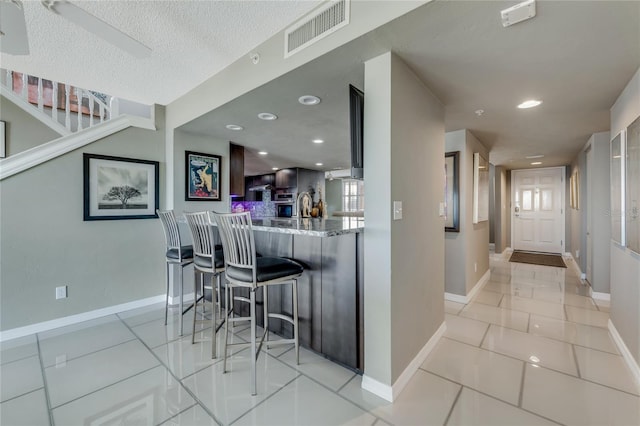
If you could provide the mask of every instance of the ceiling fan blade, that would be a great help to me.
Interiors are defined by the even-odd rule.
[[[6,1],[0,0],[0,52],[16,55],[29,55],[29,49],[25,18],[22,3],[17,0]]]
[[[143,44],[105,22],[81,8],[67,1],[47,0],[42,0],[42,4],[48,9],[101,38],[119,48],[138,58],[145,58],[151,55],[151,49]]]

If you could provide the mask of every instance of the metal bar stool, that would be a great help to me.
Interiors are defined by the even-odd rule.
[[[250,299],[236,297],[235,299],[250,303],[250,317],[231,317],[231,311],[227,309],[227,319],[225,323],[224,360],[223,371],[226,373],[227,347],[251,347],[251,394],[256,396],[256,363],[263,343],[268,334],[268,318],[277,318],[293,324],[294,338],[268,342],[269,346],[294,343],[296,354],[296,362],[299,362],[298,326],[297,279],[303,272],[303,267],[296,262],[289,259],[278,257],[256,256],[255,243],[250,212],[224,214],[213,213],[212,215],[218,227],[225,255],[225,273],[227,284],[225,306],[230,306],[230,302],[233,298],[233,287],[242,287],[250,289]],[[291,316],[268,312],[267,291],[267,286],[282,284],[291,284],[293,297],[293,315]],[[229,322],[249,321],[251,325],[251,342],[247,343],[228,344]],[[263,289],[264,332],[258,344],[256,340],[256,292],[259,288]]]
[[[205,289],[210,289],[213,307],[212,318],[213,331],[212,334],[212,358],[216,358],[217,354],[216,345],[216,335],[218,331],[223,325],[225,318],[222,313],[221,300],[221,275],[225,269],[224,257],[223,253],[222,246],[215,244],[214,229],[207,212],[187,213],[183,213],[187,221],[192,237],[193,244],[194,282],[194,297],[197,311],[197,304],[201,299],[205,305],[204,293]],[[212,280],[216,280],[210,287],[204,285],[204,279],[205,273],[212,274]],[[202,297],[197,298],[197,276],[200,275],[202,286]],[[195,333],[196,317],[194,311],[194,316],[192,328],[192,343],[195,343]],[[218,319],[222,320],[220,324],[216,324],[216,311],[218,315]]]
[[[191,245],[182,246],[179,230],[173,210],[165,210],[167,211],[156,210],[163,227],[166,243],[166,291],[165,314],[165,326],[167,323],[169,292],[169,280],[170,266],[180,266],[181,270],[179,276],[179,307],[181,314],[179,318],[179,334],[183,335],[183,316],[192,306],[191,304],[185,311],[183,301],[183,278],[184,268],[193,262],[193,249]]]

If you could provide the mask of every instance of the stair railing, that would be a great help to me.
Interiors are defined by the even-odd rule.
[[[31,104],[43,114],[47,115],[54,121],[62,125],[70,132],[79,131],[104,122],[112,118],[112,110],[107,103],[112,97],[100,94],[104,99],[96,96],[95,92],[50,80],[4,69],[5,78],[2,84],[5,88]],[[76,127],[72,129],[72,117],[76,117]],[[61,118],[58,110],[63,110],[64,114]],[[88,115],[88,120],[83,119],[84,115]]]

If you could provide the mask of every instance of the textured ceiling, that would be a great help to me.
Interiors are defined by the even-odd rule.
[[[504,29],[501,24],[500,11],[518,2],[511,1],[436,1],[420,8],[183,126],[183,130],[234,141],[251,149],[269,151],[268,157],[249,156],[246,169],[250,173],[264,173],[275,167],[299,166],[327,170],[349,167],[348,82],[361,88],[364,75],[363,61],[391,49],[404,60],[444,104],[446,131],[468,128],[490,149],[490,162],[511,169],[532,167],[526,155],[542,154],[542,167],[569,164],[593,133],[608,130],[611,106],[640,65],[640,1],[615,1],[593,2],[544,1],[537,3],[537,17]],[[299,96],[307,93],[325,97],[318,107],[302,107],[296,102]],[[515,105],[531,97],[543,100],[541,107],[520,111]],[[255,115],[264,110],[280,116],[276,122],[261,122]],[[223,127],[231,122],[245,126],[243,132],[230,132]],[[312,138],[324,138],[327,142],[319,147],[310,143]],[[485,111],[480,118],[475,113],[479,108]]]
[[[203,1],[149,0],[127,1],[117,0],[73,1],[77,5],[152,49],[150,58],[137,59],[89,32],[44,8],[39,1],[23,1],[31,54],[25,56],[1,55],[0,60],[2,67],[71,84],[147,104],[156,103],[166,105],[195,87],[227,66],[319,4],[319,0],[297,1]]]

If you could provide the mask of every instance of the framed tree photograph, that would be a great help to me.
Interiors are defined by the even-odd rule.
[[[156,211],[159,206],[159,162],[91,154],[83,153],[84,169],[83,175],[84,185],[84,221],[101,220],[143,219],[158,217]]]
[[[624,205],[625,211],[625,243],[628,248],[636,253],[640,254],[640,116],[626,128],[626,146],[624,151],[626,160],[624,168],[625,178],[625,201]]]
[[[459,232],[459,161],[460,151],[450,152],[445,153],[445,232]]]
[[[611,237],[613,241],[623,246],[625,245],[624,218],[624,181],[623,152],[625,145],[625,131],[623,130],[612,139],[610,145],[610,173],[611,195]]]
[[[221,201],[221,156],[216,155],[185,151],[186,167],[185,165],[186,176],[185,201]]]

